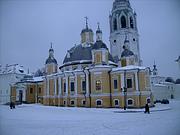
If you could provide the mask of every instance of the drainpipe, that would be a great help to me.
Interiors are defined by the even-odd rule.
[[[110,106],[112,109],[112,96],[111,83],[111,77],[110,72],[112,71],[108,71],[109,78],[109,82],[110,92]]]

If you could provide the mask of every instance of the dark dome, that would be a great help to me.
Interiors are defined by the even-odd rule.
[[[48,58],[46,61],[46,64],[51,64],[52,63],[57,64],[57,62],[55,58],[49,57]]]
[[[172,77],[167,77],[165,80],[165,82],[168,82],[175,83],[175,82]]]
[[[81,33],[81,34],[85,32],[93,32],[92,29],[86,28],[82,30]]]
[[[101,33],[103,32],[99,29],[95,32],[97,33]]]
[[[88,46],[84,47],[81,45],[75,46],[70,49],[67,53],[70,53],[66,55],[64,59],[63,64],[70,62],[75,62],[83,60],[87,60],[92,61],[92,54],[91,52],[93,48],[98,49],[98,47],[103,48],[107,48],[107,47],[104,43],[100,43],[96,44],[95,42],[94,46],[92,43],[91,46]],[[112,57],[110,53],[109,54],[109,60],[113,62],[114,62]]]
[[[49,52],[51,51],[55,52],[54,51],[52,48],[52,46],[49,50]]]
[[[108,49],[105,43],[104,43],[100,40],[101,41],[96,41],[92,48],[93,49],[98,49],[103,48]]]
[[[121,57],[126,57],[133,56],[135,54],[133,52],[127,49],[126,49],[122,52]]]
[[[91,50],[91,46],[87,47],[83,47],[82,45],[77,45],[79,46],[75,46],[71,48],[68,52],[69,54],[69,58],[67,54],[65,57],[63,63],[65,63],[75,61],[86,60],[90,60],[92,59]]]
[[[180,84],[180,79],[177,79],[175,83],[178,84]]]

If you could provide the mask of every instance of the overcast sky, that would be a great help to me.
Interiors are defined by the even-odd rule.
[[[103,32],[103,40],[109,48],[110,45],[109,40],[109,13],[112,8],[112,4],[114,0],[1,0],[0,3],[0,64],[2,65],[18,63],[33,72],[40,68],[44,67],[44,63],[48,56],[48,51],[50,47],[50,42],[52,42],[55,53],[55,58],[57,59],[59,67],[61,65],[68,49],[75,45],[80,43],[80,32],[85,26],[85,21],[84,17],[88,16],[89,27],[95,31],[97,28],[97,22],[100,22],[100,26]],[[177,79],[179,71],[177,63],[175,61],[180,54],[180,2],[177,0],[130,0],[131,6],[137,13],[137,24],[140,37],[139,36],[140,44],[140,51],[144,66],[152,67],[155,59],[159,73],[161,76],[171,76]]]

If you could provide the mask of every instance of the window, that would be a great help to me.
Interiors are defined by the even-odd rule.
[[[85,92],[86,90],[86,81],[82,81],[82,91]]]
[[[96,90],[101,90],[101,82],[102,81],[98,80],[96,82]]]
[[[114,105],[117,106],[119,106],[119,100],[117,99],[114,100]]]
[[[74,100],[71,100],[71,105],[74,105]]]
[[[130,17],[130,27],[133,28],[134,28],[133,19],[134,18]]]
[[[113,21],[113,29],[116,30],[117,30],[117,22],[116,17]]]
[[[84,100],[82,100],[82,105],[85,105],[86,103],[86,101]]]
[[[65,100],[63,101],[64,105],[66,105],[66,101]]]
[[[96,103],[97,106],[101,106],[102,104],[102,100],[97,100]]]
[[[33,92],[33,88],[30,88],[30,94],[34,93]]]
[[[39,93],[41,93],[41,88],[39,88]]]
[[[127,88],[132,88],[132,79],[127,79]]]
[[[64,83],[64,94],[66,91],[66,83]]]
[[[122,16],[121,19],[121,28],[126,28],[126,21],[125,16]]]
[[[117,80],[114,80],[114,89],[117,89]]]
[[[74,92],[74,82],[71,82],[71,92]]]
[[[128,105],[133,105],[133,100],[132,99],[128,99]]]
[[[101,54],[99,53],[98,52],[95,56],[95,63],[100,63],[101,61]]]

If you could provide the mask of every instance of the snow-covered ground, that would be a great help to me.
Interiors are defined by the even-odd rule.
[[[169,105],[164,105],[158,104],[155,108],[151,108],[151,114],[144,114],[142,109],[136,109],[124,111],[121,109],[106,109],[84,108],[75,108],[57,107],[53,107],[38,105],[30,104],[32,105],[22,105],[16,106],[16,109],[9,109],[9,107],[1,105],[0,108],[0,135],[180,135],[180,101],[171,101]]]

